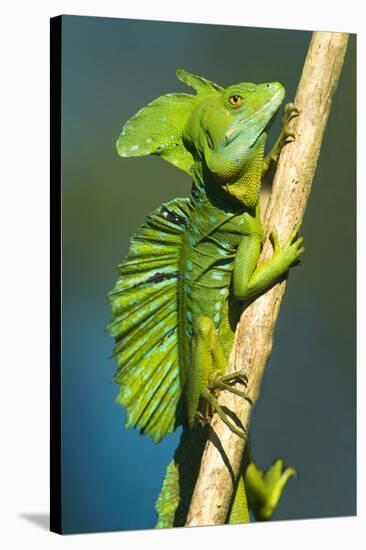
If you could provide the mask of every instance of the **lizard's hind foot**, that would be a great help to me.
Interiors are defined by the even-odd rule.
[[[202,413],[203,412],[197,411],[195,415],[195,417],[199,425],[203,427],[206,427],[210,424],[211,420],[211,416],[207,415],[205,415]]]
[[[208,387],[209,390],[226,390],[248,400],[251,404],[252,402],[246,393],[235,387],[234,388],[234,384],[240,383],[246,387],[248,382],[248,378],[243,370],[240,370],[224,375],[217,373],[210,377],[210,381]]]
[[[244,385],[247,386],[248,382],[248,378],[244,370],[239,370],[228,374],[219,376],[219,381],[222,382],[240,382]]]
[[[219,404],[216,398],[208,389],[204,389],[201,393],[202,397],[208,401],[211,406],[213,411],[215,411],[223,422],[227,425],[229,429],[241,438],[246,440],[247,434],[245,428],[240,428],[232,421]]]

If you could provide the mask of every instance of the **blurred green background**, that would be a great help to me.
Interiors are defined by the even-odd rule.
[[[157,446],[133,430],[124,430],[124,411],[113,402],[119,388],[110,382],[116,365],[109,357],[114,344],[105,329],[111,315],[107,295],[117,279],[116,266],[127,252],[129,239],[150,211],[174,197],[189,195],[190,178],[159,158],[123,159],[117,156],[114,143],[125,121],[144,105],[164,92],[191,91],[174,77],[178,66],[225,85],[243,81],[281,81],[285,86],[289,102],[294,96],[311,36],[310,32],[223,26],[64,16],[62,36],[62,226],[63,251],[62,434],[62,467],[63,529],[69,533],[154,527],[155,520],[154,506],[165,470],[180,436],[174,433]],[[258,466],[265,468],[279,455],[299,470],[299,480],[290,481],[273,520],[352,515],[356,513],[355,471],[355,177],[355,76],[356,39],[352,36],[328,125],[302,229],[306,248],[302,265],[292,271],[276,331],[274,348],[254,415],[251,430],[252,445]],[[280,114],[270,132],[270,144],[279,130]]]

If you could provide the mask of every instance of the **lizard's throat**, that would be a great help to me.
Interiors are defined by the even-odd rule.
[[[231,197],[235,200],[239,201],[242,205],[248,208],[255,208],[257,205],[259,200],[261,184],[261,178],[250,173],[245,175],[245,173],[235,182],[229,182],[223,185],[222,186],[223,190]]]
[[[262,133],[248,155],[247,153],[245,160],[237,175],[227,179],[218,177],[217,173],[211,171],[212,162],[206,163],[203,156],[196,160],[193,171],[193,177],[196,188],[204,191],[208,199],[212,202],[218,200],[220,203],[225,204],[239,210],[248,209],[255,209],[259,201],[261,184],[264,149],[266,138],[266,134]]]
[[[200,200],[208,200],[213,204],[219,207],[240,212],[244,210],[250,210],[255,209],[259,201],[261,183],[260,178],[254,178],[249,174],[244,173],[237,181],[223,182],[219,184],[214,179],[207,169],[203,170],[200,164],[193,172],[193,193],[197,198],[201,196]]]

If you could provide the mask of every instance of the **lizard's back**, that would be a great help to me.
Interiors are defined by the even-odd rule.
[[[117,342],[113,353],[119,363],[114,380],[121,386],[117,401],[127,409],[127,427],[134,426],[149,434],[156,443],[183,422],[184,404],[182,393],[190,363],[190,346],[192,335],[192,324],[195,318],[201,315],[209,317],[217,329],[225,351],[229,354],[235,325],[232,321],[239,313],[238,305],[231,297],[230,288],[235,252],[246,227],[246,215],[211,204],[204,192],[195,190],[190,198],[176,199],[164,204],[152,213],[131,240],[128,255],[119,266],[120,276],[114,289],[110,294],[113,318],[108,328]]]

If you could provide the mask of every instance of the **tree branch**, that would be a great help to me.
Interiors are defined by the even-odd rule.
[[[296,223],[302,220],[311,186],[333,97],[341,71],[348,40],[348,33],[314,32],[310,44],[295,100],[295,104],[301,114],[290,122],[297,139],[284,147],[276,172],[270,201],[266,211],[264,223],[267,237],[271,229],[276,230],[282,243],[288,238]],[[225,523],[235,480],[241,463],[245,442],[231,431],[215,414],[211,424],[211,434],[204,451],[200,471],[192,498],[186,524],[190,526],[220,524]],[[270,355],[272,346],[272,336],[286,284],[285,280],[276,285],[246,308],[237,327],[234,346],[230,357],[227,372],[244,369],[249,379],[247,391],[254,404],[257,398],[266,363]],[[233,412],[248,432],[252,407],[249,402],[225,390],[220,396],[219,404]],[[260,257],[260,263],[272,256],[272,248],[267,238]]]

